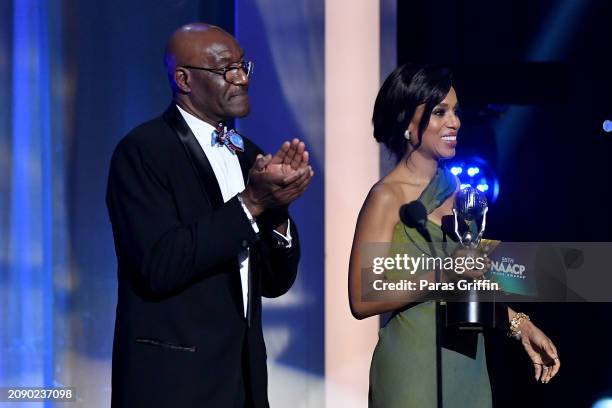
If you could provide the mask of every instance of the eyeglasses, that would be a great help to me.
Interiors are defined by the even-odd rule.
[[[216,68],[218,69],[211,68],[199,67],[187,65],[181,66],[188,69],[204,70],[218,75],[222,75],[227,82],[231,83],[235,83],[239,78],[241,69],[246,75],[249,79],[253,73],[254,67],[254,62],[250,61],[243,61],[223,68]]]

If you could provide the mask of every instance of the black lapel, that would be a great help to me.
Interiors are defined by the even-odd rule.
[[[257,296],[254,292],[255,288],[253,283],[254,276],[257,272],[257,263],[253,260],[259,256],[257,247],[257,243],[256,243],[250,247],[249,260],[248,286],[247,309],[247,314],[246,318],[247,324],[250,327],[253,320],[254,297]],[[248,175],[252,161],[249,160],[249,155],[253,154],[253,149],[252,149],[249,141],[244,138],[245,148],[245,152],[236,152],[241,169],[245,186],[248,182]]]
[[[247,162],[247,155],[246,151],[244,152],[236,152],[238,157],[239,163],[241,168],[244,181],[245,185],[245,187],[248,181],[248,173],[250,169],[250,167],[248,163]],[[245,144],[245,148],[247,148],[246,143]]]
[[[253,305],[252,300],[254,295],[253,292],[252,278],[255,271],[253,269],[253,257],[256,256],[253,252],[253,248],[251,247],[249,257],[249,270],[247,280],[248,289],[247,302],[247,313],[246,317],[247,325],[250,327],[252,320],[252,311]],[[244,152],[236,152],[238,158],[242,173],[245,187],[248,181],[248,175],[249,167],[247,162],[246,151]],[[247,148],[245,141],[245,149]]]
[[[213,170],[202,148],[176,106],[173,102],[168,109],[164,112],[163,117],[166,122],[175,132],[183,144],[199,177],[200,183],[204,193],[208,198],[212,207],[217,208],[223,204],[223,197]]]

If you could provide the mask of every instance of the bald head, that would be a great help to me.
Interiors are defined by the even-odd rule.
[[[171,85],[175,90],[174,76],[174,72],[177,66],[184,65],[194,65],[198,66],[202,64],[202,57],[212,50],[215,43],[220,41],[225,42],[235,42],[235,39],[229,34],[220,28],[216,26],[204,23],[192,23],[181,27],[174,32],[169,39],[166,46],[164,60]]]
[[[164,59],[169,81],[171,85],[175,102],[183,108],[201,118],[210,122],[209,117],[215,122],[230,117],[241,117],[249,113],[249,103],[247,93],[249,80],[245,73],[240,72],[237,77],[230,82],[226,80],[223,70],[231,66],[237,66],[243,59],[244,53],[234,37],[219,27],[204,23],[193,23],[181,27],[174,32],[169,39],[166,47]]]

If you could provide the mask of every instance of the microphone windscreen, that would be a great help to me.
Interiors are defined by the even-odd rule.
[[[407,226],[411,228],[415,228],[424,226],[427,218],[427,211],[425,207],[421,201],[416,200],[401,206],[399,212],[400,220]]]

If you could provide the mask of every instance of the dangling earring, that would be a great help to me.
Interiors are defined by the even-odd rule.
[[[409,129],[408,131],[407,129],[404,133],[404,135],[405,139],[409,141],[411,136],[410,133]]]

